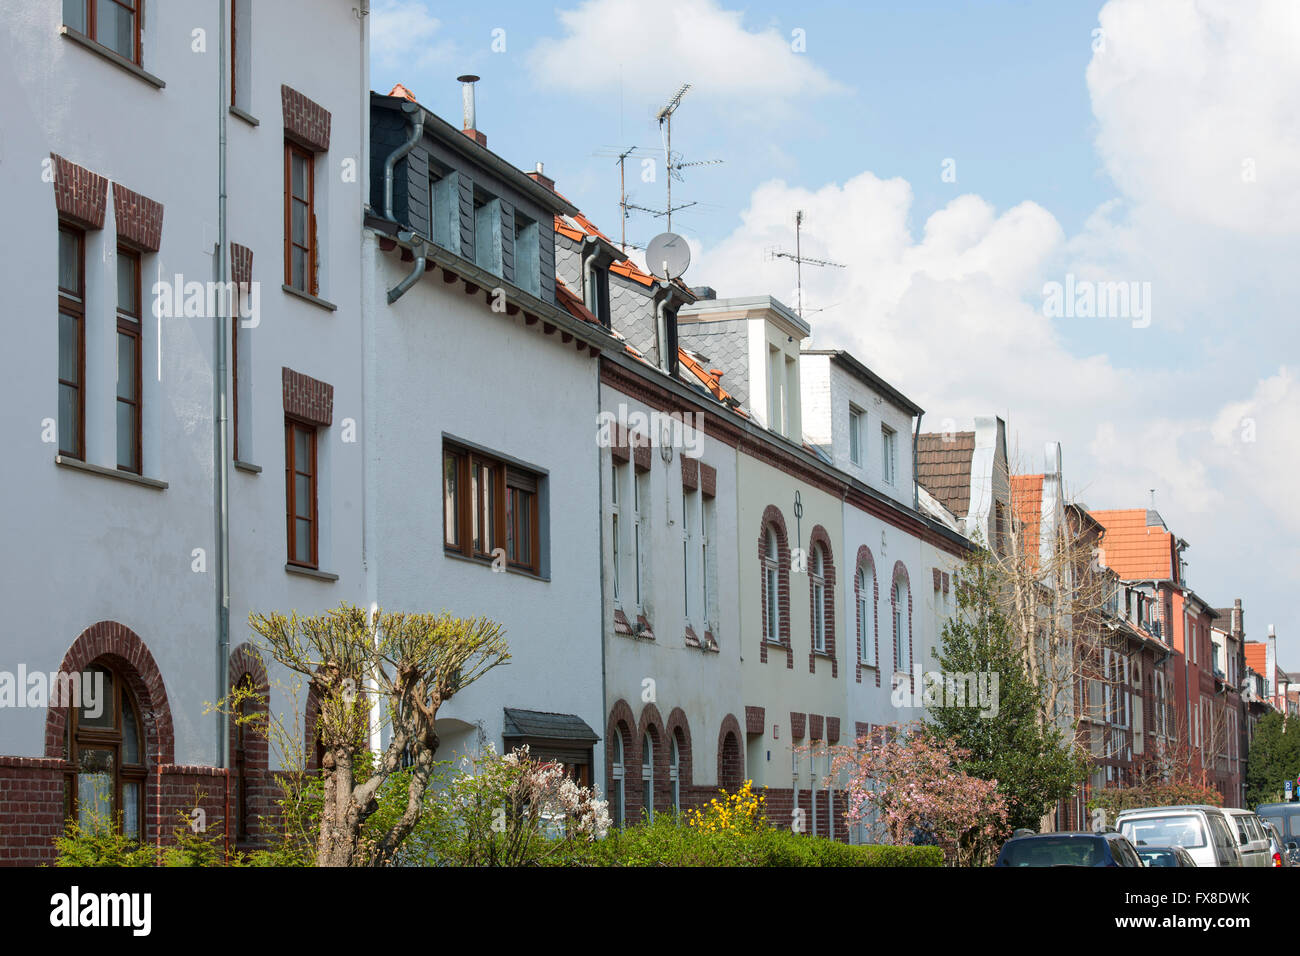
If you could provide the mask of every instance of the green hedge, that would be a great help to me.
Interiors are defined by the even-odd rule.
[[[611,832],[607,838],[593,843],[570,843],[563,852],[548,860],[548,865],[564,866],[775,867],[942,867],[943,852],[937,847],[850,845],[766,827],[750,833],[704,832],[675,822],[662,814],[654,822]]]

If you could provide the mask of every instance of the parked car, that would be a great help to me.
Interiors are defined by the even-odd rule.
[[[1145,846],[1136,848],[1139,857],[1146,867],[1195,867],[1196,863],[1190,854],[1182,846],[1166,847],[1156,847]]]
[[[1270,845],[1269,849],[1272,867],[1290,868],[1295,865],[1292,859],[1291,852],[1279,833],[1275,824],[1265,821],[1261,821],[1264,828],[1269,838]],[[1290,846],[1297,846],[1294,842]]]
[[[1034,866],[1133,867],[1140,867],[1144,865],[1130,841],[1118,832],[1054,832],[1014,837],[1003,845],[995,866]]]
[[[1253,811],[1237,808],[1224,808],[1223,812],[1234,826],[1239,842],[1238,846],[1244,867],[1266,867],[1272,865],[1268,834],[1264,830],[1259,817]]]
[[[1185,805],[1122,811],[1116,819],[1116,828],[1139,849],[1145,846],[1169,847],[1180,846],[1190,854],[1198,867],[1239,867],[1243,865],[1235,827],[1221,808],[1206,805]]]
[[[1300,846],[1300,803],[1283,803],[1260,804],[1255,809],[1256,814],[1266,823],[1272,823],[1278,831],[1288,849],[1291,842]],[[1300,853],[1292,856],[1292,863],[1300,864]]]

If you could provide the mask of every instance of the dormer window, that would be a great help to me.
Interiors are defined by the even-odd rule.
[[[581,247],[582,263],[582,280],[584,305],[593,313],[605,328],[611,328],[611,312],[609,267],[621,258],[620,250],[599,236],[587,235]]]
[[[534,296],[540,296],[541,291],[539,227],[537,223],[515,210],[514,217],[514,284]]]
[[[453,229],[453,210],[457,205],[455,201],[458,191],[455,173],[437,166],[430,162],[429,185],[431,217],[432,221],[430,235],[436,245],[459,254],[459,229]]]
[[[482,190],[476,188],[474,192],[474,261],[477,266],[497,276],[503,276],[501,204],[500,200]]]

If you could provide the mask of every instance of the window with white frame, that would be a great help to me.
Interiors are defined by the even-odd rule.
[[[897,671],[906,672],[911,670],[910,643],[908,639],[908,591],[907,582],[900,577],[895,579],[891,589],[891,594],[895,667]]]
[[[651,736],[648,732],[643,736],[642,759],[642,802],[647,820],[653,820],[654,809],[653,775],[654,753],[654,744]]]
[[[670,737],[670,760],[669,773],[671,806],[675,817],[680,813],[680,754],[676,733]]]
[[[863,666],[876,667],[875,602],[875,577],[874,568],[868,560],[858,567],[855,584],[855,594],[857,610],[857,633],[860,649],[860,660]]]
[[[849,412],[849,455],[852,463],[860,466],[862,462],[861,448],[862,426],[865,412],[850,403]]]
[[[885,484],[894,485],[897,479],[897,440],[896,431],[883,424],[881,430],[882,452],[882,480]]]
[[[705,627],[711,630],[716,620],[713,604],[716,599],[717,590],[713,579],[717,572],[716,565],[716,557],[711,551],[711,545],[716,533],[716,506],[714,497],[702,496],[701,506],[702,512],[700,543],[700,582],[702,594],[701,615]]]
[[[611,736],[610,745],[611,789],[608,800],[612,822],[615,827],[622,827],[625,823],[625,778],[624,757],[625,749],[622,726],[615,728],[615,733]]]
[[[824,653],[826,649],[827,616],[825,574],[825,548],[819,545],[814,545],[810,567],[811,601],[813,621],[813,647],[815,651]]]
[[[700,522],[699,505],[700,493],[696,490],[692,490],[682,487],[682,529],[683,581],[683,612],[688,626],[694,620],[703,620],[703,609],[697,606],[699,595],[696,585],[697,566],[695,549],[698,526]]]
[[[611,472],[611,552],[613,561],[612,576],[613,597],[616,605],[621,605],[621,553],[623,549],[623,528],[620,524],[621,492],[620,490],[624,480],[627,466],[611,455],[612,466]]]
[[[637,610],[643,609],[645,598],[645,563],[644,546],[647,533],[649,496],[648,490],[649,472],[636,472],[633,477],[633,512],[632,516],[634,577],[635,585],[634,593]]]
[[[779,574],[778,541],[775,529],[769,526],[766,533],[766,547],[763,563],[763,596],[765,611],[765,639],[776,644],[780,640],[779,615]]]

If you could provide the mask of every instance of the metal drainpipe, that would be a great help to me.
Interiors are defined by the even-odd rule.
[[[415,256],[415,262],[410,273],[386,294],[389,305],[398,300],[403,295],[418,281],[426,270],[427,262],[426,258],[417,252],[423,248],[425,240],[412,232],[400,231],[397,238],[401,242],[410,245]]]
[[[919,485],[917,475],[918,447],[920,430],[924,413],[920,412],[917,416],[916,423],[914,430],[913,451],[913,474],[912,478],[913,486],[913,502],[914,510],[919,510]]]
[[[227,344],[225,315],[215,317],[214,346],[215,371],[214,378],[214,504],[217,539],[216,557],[217,697],[220,701],[227,696],[229,680],[229,614],[230,608],[229,553],[228,443]],[[228,95],[226,63],[229,25],[226,0],[220,0],[218,84],[219,89],[218,228],[217,270],[221,288],[229,288],[227,236],[227,99]],[[228,716],[219,709],[216,716],[217,751],[219,766],[228,772],[230,765]]]
[[[598,605],[598,633],[600,637],[601,677],[601,726],[608,728],[606,629],[604,614],[604,601],[606,582],[605,563],[603,493],[606,470],[601,451],[598,447],[598,498],[597,507],[600,574],[599,578],[600,598]],[[596,360],[595,391],[597,416],[598,420],[601,410],[601,395],[600,372],[604,358],[598,356]],[[592,778],[591,783],[593,789],[609,798],[604,785],[606,774],[602,773],[601,778],[597,782],[593,754]],[[605,739],[602,748],[602,769],[608,773],[608,743]]]
[[[384,173],[384,216],[391,221],[395,219],[393,211],[393,194],[395,167],[397,162],[408,154],[419,142],[422,136],[424,120],[423,109],[417,104],[406,100],[401,106],[402,111],[407,114],[408,122],[412,123],[411,134],[407,141],[390,154],[385,162]]]

